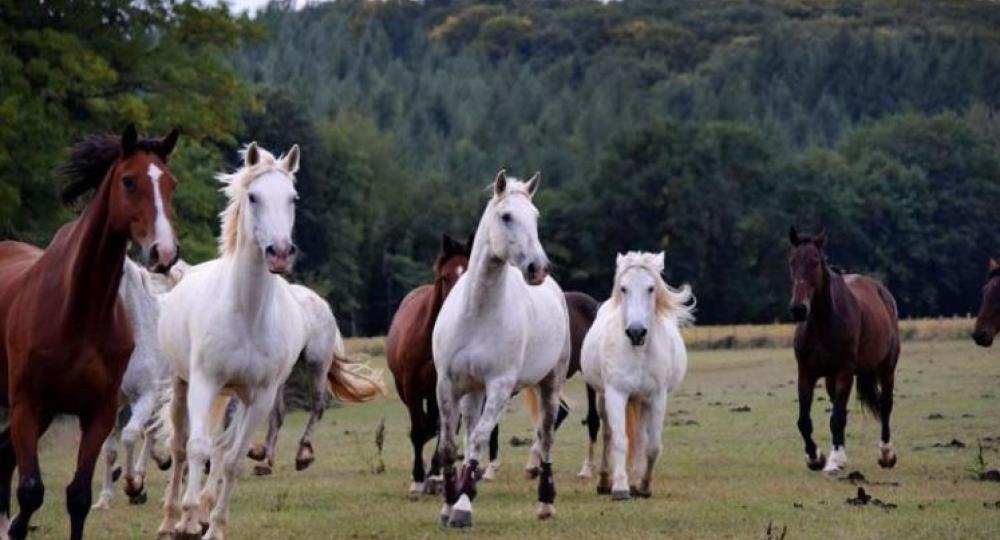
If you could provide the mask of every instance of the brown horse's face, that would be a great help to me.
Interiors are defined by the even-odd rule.
[[[441,286],[444,298],[446,298],[458,280],[468,267],[472,241],[471,237],[466,245],[454,240],[446,234],[442,240],[441,251],[434,267],[435,283]]]
[[[167,159],[177,141],[177,131],[173,132],[164,139],[138,144],[134,128],[130,127],[122,137],[122,156],[113,168],[110,175],[109,211],[111,229],[127,233],[131,241],[140,247],[147,266],[150,270],[161,273],[165,272],[178,260],[179,246],[171,223],[173,194],[176,182],[167,164]]]
[[[977,344],[983,347],[990,347],[1000,327],[1000,262],[991,258],[989,266],[989,278],[983,289],[982,302],[977,317],[972,337]]]
[[[824,260],[823,249],[826,238],[825,231],[814,237],[800,237],[793,227],[790,232],[791,254],[789,260],[789,264],[792,283],[792,297],[789,308],[794,320],[801,323],[807,319],[811,303],[814,296],[823,286],[824,272]]]

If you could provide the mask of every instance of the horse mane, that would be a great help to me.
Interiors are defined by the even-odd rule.
[[[264,174],[271,172],[280,172],[294,183],[294,177],[285,170],[281,163],[284,155],[277,158],[270,152],[258,146],[259,157],[257,163],[249,166],[245,164],[245,159],[247,147],[240,149],[240,155],[244,165],[232,173],[220,173],[215,178],[224,185],[221,191],[226,194],[228,201],[226,208],[220,213],[221,224],[221,234],[219,240],[219,253],[224,256],[231,255],[236,252],[238,235],[241,219],[243,198],[254,180]]]
[[[121,136],[111,134],[97,134],[87,136],[72,147],[67,161],[58,168],[58,173],[66,179],[60,195],[64,204],[71,204],[84,194],[99,187],[113,164],[121,155]],[[158,147],[159,141],[152,139],[142,139],[135,144],[138,151],[154,152]]]
[[[665,282],[662,276],[663,267],[657,260],[657,254],[645,252],[631,251],[620,257],[616,270],[612,295],[610,300],[616,307],[622,304],[621,280],[626,271],[635,268],[643,269],[655,276],[655,310],[657,315],[663,317],[675,320],[680,327],[688,326],[694,322],[694,314],[695,304],[693,292],[689,284],[685,284],[679,288],[674,288]]]

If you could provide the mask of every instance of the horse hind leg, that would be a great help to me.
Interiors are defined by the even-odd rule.
[[[272,409],[269,417],[267,434],[263,444],[252,445],[247,454],[249,458],[261,462],[254,466],[253,473],[257,476],[266,476],[272,474],[273,470],[279,433],[283,423],[286,411],[284,399],[285,388],[284,385],[278,388]]]
[[[440,408],[440,416],[438,442],[441,462],[443,469],[443,481],[444,503],[439,515],[442,525],[450,526],[455,506],[459,498],[454,462],[456,454],[455,432],[459,418],[458,394],[450,381],[443,377],[439,377],[436,390],[438,403]]]
[[[552,468],[552,448],[554,441],[555,426],[560,407],[560,401],[559,392],[562,382],[561,378],[554,371],[539,383],[538,389],[542,414],[537,437],[540,444],[540,472],[538,480],[538,504],[537,517],[544,520],[555,516],[556,512],[555,505],[556,490]]]
[[[320,369],[316,369],[313,378],[312,399],[310,416],[301,438],[295,460],[296,471],[303,471],[316,460],[312,442],[312,437],[318,423],[322,418],[326,409],[328,399],[327,382],[327,373],[331,367],[327,364],[319,366]]]
[[[893,408],[894,374],[895,361],[883,368],[879,373],[880,394],[879,399],[879,414],[881,425],[881,435],[879,443],[879,457],[878,462],[881,467],[888,469],[894,467],[897,461],[897,457],[891,439],[890,419]]]
[[[426,440],[425,432],[427,425],[422,405],[419,401],[415,403],[411,401],[407,405],[410,421],[410,430],[409,434],[413,455],[413,464],[411,474],[412,481],[407,494],[414,499],[424,493],[426,476],[423,457],[423,450]]]
[[[637,461],[645,460],[641,478],[633,495],[643,498],[651,497],[651,483],[654,466],[660,455],[662,447],[663,421],[666,415],[668,395],[664,392],[651,400],[643,409],[642,426],[644,441],[644,455],[636,456]]]
[[[606,495],[611,493],[611,485],[610,456],[612,444],[612,435],[609,428],[607,411],[605,398],[603,393],[597,396],[596,403],[596,407],[601,420],[602,434],[602,445],[601,458],[599,468],[599,480],[596,489],[597,493],[601,495]]]
[[[587,416],[585,420],[588,430],[588,439],[587,448],[584,461],[577,476],[582,479],[592,479],[594,472],[594,458],[595,448],[600,427],[600,418],[597,411],[596,400],[596,393],[590,385],[586,385],[587,401],[588,403]]]
[[[136,447],[143,435],[144,430],[154,412],[156,401],[154,394],[148,393],[138,400],[132,407],[132,415],[122,432],[122,441],[125,452],[124,490],[129,499],[129,504],[144,504],[147,498],[144,488],[145,470],[144,465],[140,474],[137,470],[135,464],[135,453]]]
[[[172,467],[170,471],[171,475],[165,490],[163,505],[164,516],[158,529],[157,538],[163,540],[169,540],[174,539],[175,527],[180,515],[180,508],[179,501],[187,459],[186,446],[188,437],[187,416],[187,384],[176,378],[173,382],[173,393],[169,406],[170,444]]]

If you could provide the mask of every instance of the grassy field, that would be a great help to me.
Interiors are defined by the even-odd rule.
[[[876,464],[877,423],[852,405],[848,428],[848,470],[861,470],[872,484],[864,487],[875,497],[899,506],[893,509],[845,504],[858,488],[845,481],[826,478],[805,468],[795,421],[794,359],[788,349],[759,349],[692,352],[687,381],[672,399],[665,437],[665,451],[657,467],[653,499],[618,503],[596,495],[593,484],[574,477],[584,453],[585,430],[579,423],[585,402],[579,378],[565,390],[575,409],[556,439],[557,518],[546,523],[535,520],[534,484],[523,480],[521,469],[528,450],[507,445],[510,437],[531,435],[523,403],[515,400],[502,426],[504,464],[497,483],[481,485],[472,532],[445,531],[437,525],[439,498],[406,499],[410,461],[406,414],[394,394],[372,404],[331,409],[318,430],[316,463],[307,472],[297,473],[292,466],[294,445],[304,422],[303,414],[292,414],[282,435],[277,472],[270,478],[242,478],[234,498],[230,534],[235,539],[336,538],[434,538],[449,537],[586,539],[597,538],[765,538],[769,522],[779,531],[786,526],[788,539],[931,538],[1000,538],[1000,508],[984,506],[1000,501],[1000,483],[978,481],[978,440],[984,440],[982,454],[989,468],[1000,468],[1000,355],[974,347],[969,341],[905,343],[898,375],[894,435],[900,461],[895,470],[883,471]],[[42,466],[47,490],[45,507],[36,516],[34,538],[63,538],[69,535],[63,493],[71,474],[77,432],[71,424],[56,425],[43,441]],[[87,526],[90,539],[153,538],[160,519],[159,502],[166,475],[155,470],[149,479],[150,503],[132,508],[119,493],[108,512],[92,512]],[[819,401],[813,409],[819,443],[828,452],[827,401]],[[385,472],[379,475],[373,436],[382,418],[386,425]],[[966,443],[966,448],[934,448],[953,439]],[[749,412],[731,411],[745,405]]]

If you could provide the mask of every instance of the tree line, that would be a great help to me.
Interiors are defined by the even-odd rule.
[[[483,189],[499,167],[524,177],[541,169],[541,237],[563,287],[607,297],[617,250],[666,250],[669,281],[691,283],[699,299],[699,323],[766,322],[783,318],[788,295],[786,230],[828,228],[830,261],[850,271],[873,273],[893,290],[904,316],[956,315],[974,310],[987,256],[1000,251],[994,210],[1000,207],[1000,8],[975,1],[915,3],[801,0],[762,0],[748,3],[633,0],[606,4],[589,1],[341,0],[294,9],[275,1],[253,18],[190,2],[70,2],[31,6],[0,0],[0,233],[41,244],[72,211],[58,207],[52,170],[74,138],[134,120],[156,133],[178,124],[185,133],[175,167],[182,182],[176,201],[186,257],[199,261],[214,255],[215,217],[223,202],[211,175],[235,163],[238,144],[252,139],[277,152],[299,142],[303,150],[297,232],[302,255],[296,276],[329,298],[348,334],[381,334],[406,291],[427,280],[441,234],[471,234],[487,195]]]

